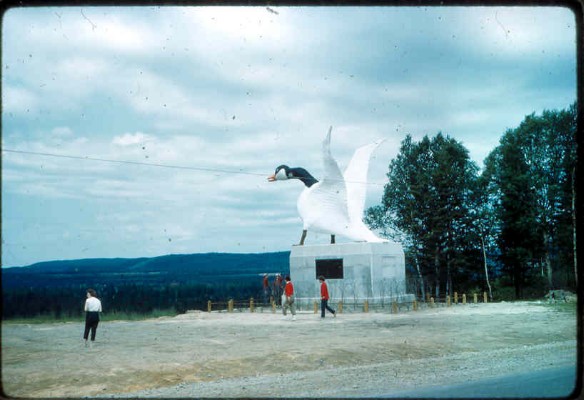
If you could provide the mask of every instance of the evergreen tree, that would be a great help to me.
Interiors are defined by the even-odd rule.
[[[373,227],[383,229],[385,233],[391,232],[394,239],[400,241],[413,260],[423,297],[426,293],[426,283],[432,283],[434,287],[434,295],[439,298],[444,285],[447,293],[452,293],[453,287],[452,276],[462,268],[467,268],[466,264],[461,262],[466,244],[465,232],[469,229],[469,200],[472,193],[477,171],[476,165],[469,160],[468,152],[462,145],[451,138],[439,132],[432,140],[426,136],[418,143],[414,143],[409,135],[402,142],[399,155],[390,163],[388,175],[389,182],[385,186],[381,205],[367,209],[366,222]]]
[[[528,115],[516,129],[508,130],[502,138],[498,147],[492,151],[486,161],[483,175],[491,198],[498,199],[494,202],[500,231],[498,241],[502,259],[507,270],[513,278],[516,296],[520,299],[526,276],[533,280],[543,276],[547,288],[552,289],[558,286],[576,286],[576,251],[573,238],[575,230],[574,205],[574,174],[576,161],[575,144],[576,120],[576,108],[573,104],[569,109],[560,111],[544,111],[541,116]],[[574,273],[570,272],[572,264]]]
[[[512,131],[508,131],[501,141],[500,152],[500,162],[498,166],[499,186],[501,193],[500,206],[498,211],[501,227],[498,243],[501,253],[502,260],[513,280],[516,299],[523,298],[523,289],[528,268],[535,260],[534,255],[541,246],[537,241],[538,235],[535,231],[536,224],[535,201],[535,196],[531,186],[528,166],[521,151],[518,141]]]

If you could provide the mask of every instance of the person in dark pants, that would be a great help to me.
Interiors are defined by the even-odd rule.
[[[91,331],[91,342],[95,341],[96,332],[99,321],[100,320],[99,313],[102,312],[102,308],[101,301],[97,297],[96,291],[93,289],[88,289],[87,291],[85,304],[84,309],[86,313],[84,336],[83,337],[85,340],[85,344],[87,347],[88,343],[89,334]]]
[[[275,278],[273,285],[273,294],[275,298],[277,305],[282,305],[281,299],[282,293],[282,281],[283,281],[282,277],[280,273],[278,273]]]
[[[328,288],[324,278],[322,275],[318,278],[321,284],[320,292],[321,290],[321,318],[325,318],[325,310],[327,310],[333,314],[333,317],[336,317],[336,313],[328,304],[329,297]]]

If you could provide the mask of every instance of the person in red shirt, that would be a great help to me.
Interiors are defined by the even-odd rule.
[[[294,288],[289,276],[285,277],[286,284],[284,289],[285,301],[282,308],[284,317],[287,315],[287,310],[289,307],[293,317],[292,318],[294,321],[296,318],[296,314],[294,300]]]
[[[320,292],[321,290],[321,318],[325,318],[325,310],[327,310],[332,313],[334,318],[336,318],[336,314],[335,310],[331,308],[328,304],[329,297],[328,288],[324,278],[322,275],[318,278],[321,284]]]

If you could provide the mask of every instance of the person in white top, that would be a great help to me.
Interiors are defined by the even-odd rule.
[[[91,342],[95,341],[96,332],[99,321],[99,313],[102,312],[102,308],[101,301],[97,297],[96,291],[93,289],[88,289],[86,295],[87,297],[85,303],[84,310],[86,314],[84,335],[85,343],[87,347],[89,334],[91,330]]]

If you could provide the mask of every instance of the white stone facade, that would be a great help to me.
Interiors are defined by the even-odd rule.
[[[318,245],[293,246],[290,255],[290,273],[291,279],[294,284],[297,301],[301,303],[311,302],[320,300],[320,286],[317,269],[321,267],[323,263],[337,264],[333,270],[339,272],[342,268],[342,277],[327,277],[327,282],[332,302],[342,301],[346,303],[362,303],[366,300],[370,303],[395,301],[402,302],[413,301],[414,296],[406,293],[405,258],[401,245],[390,242],[385,243],[354,242]]]

